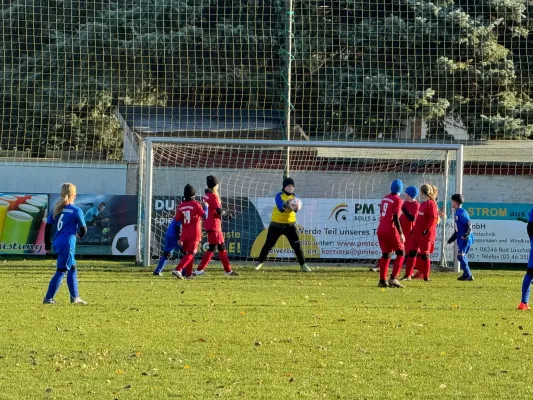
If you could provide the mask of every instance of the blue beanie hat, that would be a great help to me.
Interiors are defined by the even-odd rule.
[[[410,196],[410,197],[414,199],[418,196],[419,192],[419,189],[415,186],[410,186],[405,189],[405,193]]]
[[[391,185],[391,192],[394,193],[401,193],[403,189],[403,182],[400,180],[397,179],[393,181]]]

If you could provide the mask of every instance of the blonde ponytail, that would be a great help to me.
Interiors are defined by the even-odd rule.
[[[420,188],[420,192],[427,196],[430,199],[435,201],[438,195],[438,189],[436,186],[429,184],[423,184]]]
[[[76,194],[76,186],[71,183],[64,183],[61,188],[61,195],[60,193],[61,198],[56,202],[53,208],[53,217],[55,218],[61,213],[64,208],[69,202],[70,198]]]

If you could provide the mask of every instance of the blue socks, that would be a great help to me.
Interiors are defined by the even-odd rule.
[[[164,256],[166,255],[162,255],[156,268],[154,271],[154,274],[162,272],[166,264],[167,260],[168,259]]]
[[[61,271],[56,271],[56,272],[51,279],[49,285],[45,298],[49,300],[54,298],[58,291],[63,279],[65,272]],[[78,287],[77,275],[77,271],[74,267],[74,269],[70,269],[67,273],[67,283],[69,290],[70,296],[75,298],[79,296]]]
[[[463,276],[468,277],[472,276],[471,271],[468,264],[468,259],[466,254],[462,255],[458,255],[457,258],[463,271]]]
[[[56,272],[51,279],[49,285],[45,298],[49,300],[54,298],[60,286],[64,276],[64,272],[58,271],[56,271]]]
[[[77,274],[77,270],[75,269],[70,269],[67,274],[67,283],[71,297],[76,298],[79,296],[78,287]]]
[[[531,288],[531,283],[533,280],[533,275],[530,275],[526,273],[524,277],[524,278],[522,286],[522,297],[521,302],[524,303],[528,303],[529,301],[530,292]]]

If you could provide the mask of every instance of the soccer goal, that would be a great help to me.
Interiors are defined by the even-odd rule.
[[[208,175],[216,175],[220,181],[219,192],[225,209],[233,216],[223,221],[227,251],[233,259],[249,260],[257,257],[264,242],[274,203],[274,197],[281,189],[283,177],[288,173],[295,181],[296,191],[304,203],[297,220],[305,256],[308,260],[333,261],[349,264],[374,265],[381,254],[375,233],[379,218],[379,204],[382,197],[389,193],[392,180],[401,178],[406,186],[430,183],[439,188],[439,208],[448,215],[448,223],[441,222],[432,260],[444,266],[456,266],[453,247],[446,245],[446,239],[453,231],[452,216],[448,199],[453,192],[462,192],[463,150],[462,145],[448,144],[360,143],[266,140],[198,139],[186,138],[147,138],[141,147],[139,225],[138,261],[147,266],[160,255],[166,229],[183,195],[183,188],[188,182],[195,187],[198,199],[203,195]],[[270,261],[291,260],[294,256],[287,241],[282,237],[270,253]],[[207,245],[204,237],[199,255]]]

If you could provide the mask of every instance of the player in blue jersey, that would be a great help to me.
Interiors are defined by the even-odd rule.
[[[464,196],[461,194],[455,194],[451,196],[452,203],[452,207],[455,211],[455,215],[454,219],[455,225],[455,231],[448,241],[448,245],[457,240],[457,247],[458,249],[457,258],[464,273],[457,279],[461,281],[473,281],[474,279],[468,264],[468,259],[467,255],[471,246],[474,242],[474,236],[472,232],[472,226],[470,218],[467,211],[462,208],[462,204],[464,203]]]
[[[171,223],[168,227],[165,234],[165,241],[163,250],[163,254],[160,258],[159,262],[152,275],[162,276],[162,272],[165,266],[168,259],[174,250],[179,250],[182,248],[178,243],[180,235],[181,227],[181,222],[177,221],[174,218]]]
[[[61,190],[61,197],[54,206],[52,211],[48,216],[45,231],[45,250],[50,253],[53,243],[53,251],[58,254],[57,265],[57,270],[50,281],[48,289],[43,302],[45,304],[56,304],[54,298],[66,272],[71,304],[86,304],[86,302],[79,297],[76,267],[75,254],[76,239],[82,237],[87,233],[87,229],[82,210],[73,204],[76,197],[76,186],[71,183],[63,183]],[[55,234],[52,243],[51,238],[52,228],[55,228]]]
[[[527,226],[527,233],[530,240],[530,250],[527,268],[527,271],[524,277],[522,287],[522,295],[521,302],[518,307],[519,310],[530,310],[529,301],[530,292],[531,288],[531,283],[533,280],[533,209],[531,209],[528,215]]]

